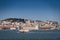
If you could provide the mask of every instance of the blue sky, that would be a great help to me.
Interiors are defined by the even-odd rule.
[[[49,20],[60,21],[60,0],[0,0],[0,19],[11,18],[9,17],[16,18],[20,18],[31,19],[35,20],[33,19],[37,20],[35,19],[42,20]]]

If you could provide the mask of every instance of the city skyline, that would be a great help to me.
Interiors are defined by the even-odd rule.
[[[33,19],[38,20],[36,19],[41,20],[50,20],[59,21],[60,23],[60,18],[59,20],[60,16],[60,0],[0,0],[0,19],[11,18],[9,17],[14,18],[20,18]]]

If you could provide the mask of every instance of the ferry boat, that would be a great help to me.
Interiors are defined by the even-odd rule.
[[[16,30],[16,28],[10,28],[10,30]]]
[[[28,30],[27,30],[22,29],[18,31],[22,32],[29,32],[29,30]]]

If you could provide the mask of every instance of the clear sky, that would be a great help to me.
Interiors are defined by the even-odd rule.
[[[49,20],[60,21],[60,0],[0,0],[0,19],[11,18],[9,17],[15,18],[19,18],[32,19],[45,20]]]

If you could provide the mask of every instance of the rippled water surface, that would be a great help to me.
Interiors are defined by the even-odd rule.
[[[45,30],[33,31],[25,33],[22,33],[16,30],[0,30],[0,40],[60,40],[60,30]]]

